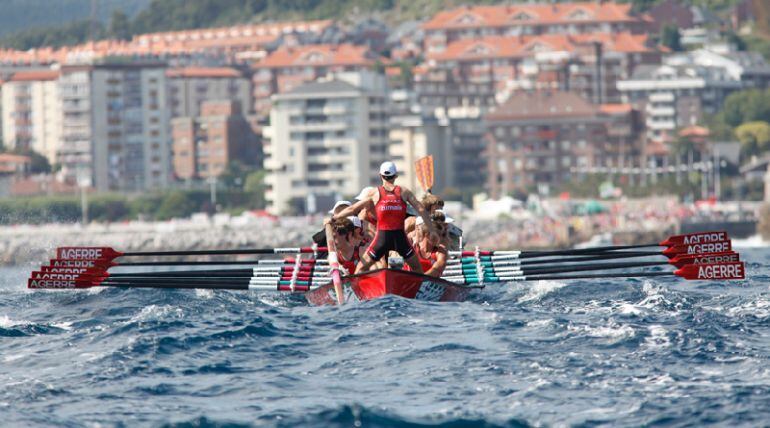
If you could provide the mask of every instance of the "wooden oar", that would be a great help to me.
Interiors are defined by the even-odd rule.
[[[425,192],[430,193],[434,183],[434,163],[432,154],[415,161],[415,171],[421,187]]]
[[[332,280],[338,304],[342,305],[344,302],[343,288],[341,280],[340,268],[336,251],[336,246],[333,237],[333,232],[331,224],[327,223],[325,226],[325,231],[327,242],[329,268],[330,268]]]

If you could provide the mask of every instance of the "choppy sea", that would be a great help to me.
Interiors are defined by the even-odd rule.
[[[81,291],[27,291],[23,284],[33,266],[0,269],[0,426],[173,426],[396,427],[643,426],[767,426],[770,416],[770,249],[754,248],[741,251],[751,279],[741,283],[691,282],[669,278],[519,283],[488,286],[463,303],[426,303],[391,297],[336,308],[307,306],[301,297],[266,292],[186,291],[105,289]]]

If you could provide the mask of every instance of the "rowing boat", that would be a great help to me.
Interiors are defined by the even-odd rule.
[[[427,301],[463,301],[472,290],[489,284],[519,281],[658,277],[676,276],[688,280],[745,280],[745,266],[738,253],[732,251],[731,241],[725,232],[702,232],[668,237],[665,241],[641,244],[544,251],[496,250],[449,251],[449,260],[441,278],[388,268],[344,277],[333,247],[266,248],[121,252],[110,247],[61,247],[56,249],[56,258],[30,274],[27,285],[31,289],[80,289],[94,287],[239,290],[251,290],[302,293],[312,305],[328,305],[367,300],[389,295]],[[170,256],[198,256],[265,255],[269,254],[295,255],[282,259],[207,261],[195,260],[173,261],[161,260]],[[116,267],[185,266],[223,265],[212,270],[191,269],[164,271],[110,271]],[[156,257],[160,260],[123,260],[136,257]],[[328,260],[317,257],[322,250],[329,253]],[[648,259],[620,262],[601,261],[643,258]],[[660,269],[665,266],[674,266],[676,270]],[[656,266],[656,270],[637,270]]]
[[[480,285],[464,285],[455,283],[442,279],[412,272],[395,269],[380,269],[355,275],[347,276],[342,278],[344,293],[344,302],[355,302],[373,299],[389,295],[393,295],[411,299],[435,302],[456,302],[465,300],[472,290],[484,287]],[[311,305],[333,305],[337,302],[333,284],[330,283],[306,292],[305,297]]]

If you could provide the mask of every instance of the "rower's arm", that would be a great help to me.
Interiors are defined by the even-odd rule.
[[[344,209],[340,213],[332,215],[332,219],[343,218],[350,216],[356,215],[365,208],[366,208],[367,204],[371,204],[373,200],[369,199],[364,199]]]
[[[446,249],[442,247],[442,250],[438,251],[437,250],[436,259],[431,268],[424,274],[431,276],[440,277],[443,273],[446,267],[448,258]]]
[[[417,210],[419,214],[422,218],[424,223],[428,228],[429,232],[435,234],[436,232],[433,224],[431,220],[428,211],[424,207],[417,199],[411,191],[407,189],[402,189],[402,196],[404,200]]]

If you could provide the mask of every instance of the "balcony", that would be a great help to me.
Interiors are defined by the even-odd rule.
[[[318,123],[310,123],[291,125],[292,131],[301,132],[319,132],[330,131],[345,130],[350,126],[347,122],[320,122]]]
[[[648,105],[645,110],[648,116],[663,117],[673,117],[677,114],[675,108],[671,107],[652,107]]]
[[[676,123],[673,121],[647,121],[647,127],[652,130],[674,130],[676,127]]]
[[[659,102],[665,102],[667,103],[674,102],[675,98],[674,94],[670,92],[667,92],[663,93],[654,93],[649,95],[649,101],[654,103]]]

